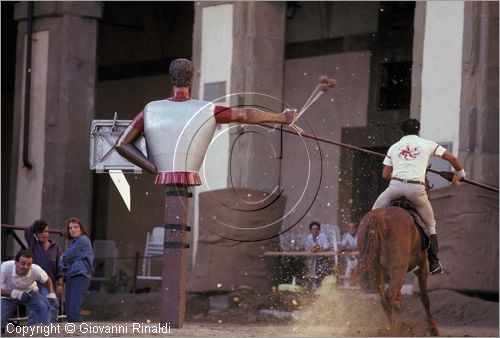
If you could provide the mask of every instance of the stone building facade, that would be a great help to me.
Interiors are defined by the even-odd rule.
[[[94,119],[111,119],[116,111],[120,119],[131,119],[150,101],[169,96],[168,63],[176,57],[191,57],[197,70],[192,90],[193,98],[218,101],[231,106],[254,105],[277,111],[289,106],[300,108],[314,87],[319,75],[324,74],[337,79],[338,86],[318,101],[304,116],[300,124],[309,133],[383,153],[399,138],[398,125],[404,118],[415,117],[422,121],[421,135],[445,145],[462,160],[471,179],[498,186],[498,2],[232,2],[35,2],[31,15],[26,2],[2,5],[2,14],[11,13],[10,23],[3,20],[2,30],[15,34],[15,38],[2,39],[2,57],[9,50],[14,69],[2,71],[2,81],[10,81],[2,92],[2,223],[24,225],[44,217],[57,229],[70,216],[80,217],[90,226],[92,239],[114,239],[125,258],[143,250],[146,232],[163,222],[163,188],[154,185],[150,174],[128,175],[132,193],[132,212],[125,208],[109,176],[90,172],[88,162],[90,122]],[[191,219],[195,229],[191,239],[196,244],[201,235],[200,219],[210,211],[200,209],[196,197],[209,190],[240,188],[269,192],[279,189],[286,198],[285,210],[292,211],[282,221],[282,229],[294,227],[280,237],[282,247],[292,238],[299,240],[307,235],[309,222],[315,220],[344,229],[347,221],[360,219],[387,184],[380,177],[381,159],[277,132],[270,135],[257,126],[221,126],[204,163],[205,184],[195,190]],[[31,86],[29,95],[30,111],[25,113],[26,37],[30,15],[33,23]],[[432,177],[435,188],[445,188],[447,184],[437,177]],[[451,169],[438,161],[433,166],[445,170]],[[29,116],[29,132],[24,126],[24,118]],[[131,274],[131,262],[123,268]]]

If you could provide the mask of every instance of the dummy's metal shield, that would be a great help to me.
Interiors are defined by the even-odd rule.
[[[131,120],[93,120],[91,127],[90,138],[90,146],[89,159],[90,169],[98,173],[106,173],[110,170],[121,170],[126,173],[142,173],[142,169],[121,156],[116,150],[115,145],[117,139],[126,128],[130,124]],[[146,142],[142,135],[134,143],[141,152],[147,156]]]

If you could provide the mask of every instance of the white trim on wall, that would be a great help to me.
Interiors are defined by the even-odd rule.
[[[421,117],[422,128],[420,136],[439,142],[450,142],[456,147],[459,143],[459,122],[462,75],[462,58],[464,11],[464,3],[460,1],[431,1],[426,3],[425,37],[423,51],[422,88]],[[450,150],[456,153],[456,149]]]
[[[199,93],[198,97],[202,100],[215,98],[205,98],[205,85],[217,83],[221,84],[225,83],[225,92],[220,96],[226,96],[230,94],[231,82],[231,72],[233,44],[233,3],[203,7],[202,12],[201,35],[201,56]],[[194,216],[193,239],[193,266],[196,255],[199,235],[199,193],[210,190],[226,188],[229,169],[229,133],[226,125],[217,127],[213,141],[207,151],[200,173],[203,184],[194,190]],[[229,99],[216,100],[219,105],[229,105]],[[204,166],[210,169],[205,171]]]

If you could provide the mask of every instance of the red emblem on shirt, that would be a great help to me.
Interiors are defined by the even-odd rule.
[[[405,144],[407,145],[400,147],[398,152],[398,156],[406,160],[412,160],[418,158],[421,153],[421,150],[419,146],[413,146],[409,144]]]

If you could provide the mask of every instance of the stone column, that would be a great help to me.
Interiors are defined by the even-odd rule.
[[[465,2],[462,83],[462,89],[460,115],[460,135],[459,154],[464,163],[465,169],[471,179],[497,186],[499,177],[498,165],[499,159],[498,153],[499,145],[498,133],[499,117],[498,95],[499,91],[499,67],[498,60],[499,36],[498,27],[499,11],[498,2],[482,2]]]
[[[216,98],[227,94],[228,100],[223,103],[231,106],[256,105],[279,112],[283,109],[283,93],[286,2],[243,2],[217,1],[207,2],[201,1],[194,4],[195,12],[192,59],[196,69],[193,80],[192,92],[193,98],[210,100],[215,99],[206,93],[204,86],[209,82],[216,82]],[[194,189],[193,251],[196,256],[199,221],[199,210],[197,194],[209,189],[232,188],[247,188],[269,192],[279,191],[281,163],[281,142],[280,133],[271,134],[263,128],[248,125],[236,128],[232,125],[229,133],[217,138],[205,157],[205,165],[209,168],[207,178],[212,181]],[[266,95],[242,94],[255,91]],[[225,69],[229,64],[230,70]]]
[[[88,225],[91,217],[91,174],[89,170],[89,131],[94,112],[96,72],[96,51],[98,20],[101,16],[101,3],[97,2],[34,2],[33,15],[32,58],[28,158],[33,167],[29,170],[22,162],[26,42],[28,10],[27,2],[20,2],[15,5],[15,18],[18,22],[15,101],[14,108],[13,154],[12,181],[13,191],[11,197],[15,223],[21,225],[29,223],[40,217],[46,218],[52,226],[62,227],[64,220],[71,216],[79,217]]]
[[[234,14],[233,33],[234,37],[231,88],[232,93],[243,93],[254,92],[268,95],[239,94],[232,97],[232,105],[257,105],[280,113],[284,107],[283,101],[284,58],[285,36],[286,2],[270,2],[234,2]],[[235,141],[231,161],[232,165],[230,169],[233,183],[238,187],[257,189],[272,192],[280,182],[281,152],[282,154],[280,133],[266,133],[263,128],[248,125],[243,128],[234,129],[231,138],[231,147]],[[252,157],[252,161],[247,160]]]
[[[411,94],[410,113],[410,117],[420,119],[422,95],[422,79],[423,57],[423,49],[425,34],[425,21],[426,3],[420,1],[415,3],[414,25],[413,38],[412,63],[411,84]]]

